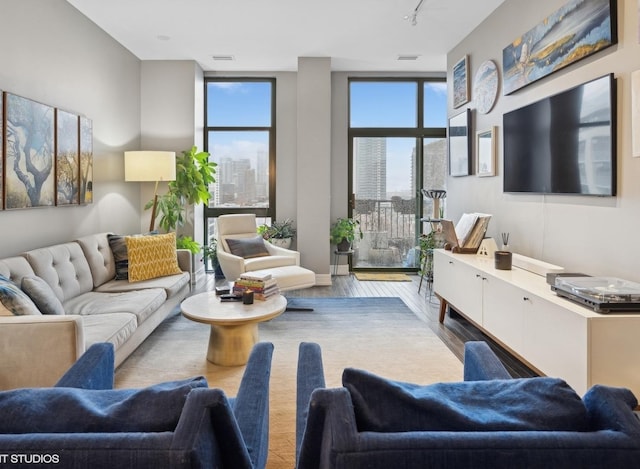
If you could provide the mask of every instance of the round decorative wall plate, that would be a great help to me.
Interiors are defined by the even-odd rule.
[[[498,86],[499,80],[497,67],[494,61],[489,60],[482,63],[474,76],[473,87],[473,94],[478,112],[485,114],[489,112],[495,103],[498,93]]]

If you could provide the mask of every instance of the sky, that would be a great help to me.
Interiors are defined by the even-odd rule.
[[[389,81],[378,82],[368,81],[352,81],[350,88],[351,126],[360,128],[367,127],[415,127],[417,119],[417,85],[413,82]],[[207,126],[270,126],[271,82],[233,82],[215,81],[209,82],[207,92],[208,104]],[[390,138],[387,143],[387,192],[399,192],[408,189],[412,151],[415,143],[414,138]],[[427,82],[424,86],[425,127],[447,127],[447,91],[445,82]],[[257,141],[233,139],[233,131],[217,135],[215,145],[209,145],[209,152],[217,159],[227,155],[236,157],[253,159],[257,149],[265,149],[264,137]],[[257,134],[247,133],[243,137],[249,137]]]

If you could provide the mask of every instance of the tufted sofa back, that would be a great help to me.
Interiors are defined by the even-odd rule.
[[[113,254],[108,241],[108,232],[85,236],[76,240],[82,249],[89,265],[93,279],[94,289],[109,281],[114,279],[116,273],[115,268],[115,262]]]
[[[76,241],[47,247],[39,248],[23,253],[36,275],[47,282],[61,302],[93,290],[93,280],[90,268],[86,258],[80,246]]]

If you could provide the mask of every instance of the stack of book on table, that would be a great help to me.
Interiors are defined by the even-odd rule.
[[[244,273],[234,282],[232,294],[241,295],[246,290],[250,290],[254,292],[254,299],[259,300],[265,300],[280,293],[280,291],[275,278],[268,274]]]

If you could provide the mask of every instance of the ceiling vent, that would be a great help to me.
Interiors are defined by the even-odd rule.
[[[214,61],[231,61],[235,60],[234,56],[232,55],[213,55],[212,57]]]
[[[414,61],[418,59],[419,57],[419,55],[398,55],[397,60],[402,61]]]

